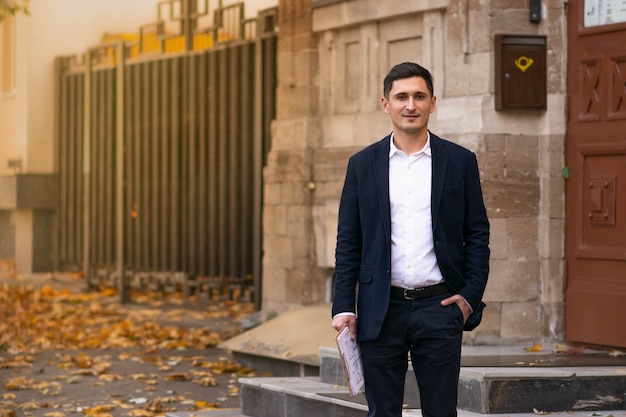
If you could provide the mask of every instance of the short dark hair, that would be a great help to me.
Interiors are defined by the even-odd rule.
[[[383,80],[383,93],[385,98],[389,98],[389,94],[392,88],[393,83],[395,80],[415,77],[422,77],[425,81],[432,98],[433,94],[434,95],[433,80],[431,73],[425,68],[416,63],[410,62],[406,62],[394,65]]]

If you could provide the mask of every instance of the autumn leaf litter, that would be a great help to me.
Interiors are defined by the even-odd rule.
[[[104,417],[125,416],[152,417],[175,411],[196,411],[239,407],[237,377],[254,375],[253,371],[235,363],[227,353],[215,348],[223,339],[240,332],[239,321],[242,316],[253,312],[252,306],[246,303],[201,300],[190,298],[183,300],[180,294],[133,294],[133,305],[119,305],[114,289],[91,292],[82,292],[24,283],[13,284],[5,280],[0,286],[0,378],[4,393],[0,395],[0,417],[62,417],[76,415]]]

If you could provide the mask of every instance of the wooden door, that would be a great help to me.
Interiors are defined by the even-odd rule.
[[[611,347],[626,347],[626,11],[622,0],[577,0],[568,2],[568,109],[566,159],[570,172],[566,192],[566,254],[567,258],[566,279],[566,340],[571,343]]]

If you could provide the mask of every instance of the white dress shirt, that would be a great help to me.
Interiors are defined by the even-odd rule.
[[[434,250],[431,208],[432,168],[432,156],[430,144],[430,133],[423,149],[410,155],[406,154],[395,146],[392,135],[390,143],[389,162],[389,185],[391,224],[391,286],[407,288],[416,288],[433,285],[443,281],[443,277],[439,268]]]

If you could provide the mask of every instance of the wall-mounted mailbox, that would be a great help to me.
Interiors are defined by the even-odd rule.
[[[546,36],[495,35],[495,104],[496,110],[540,109],[546,109],[547,91]]]

